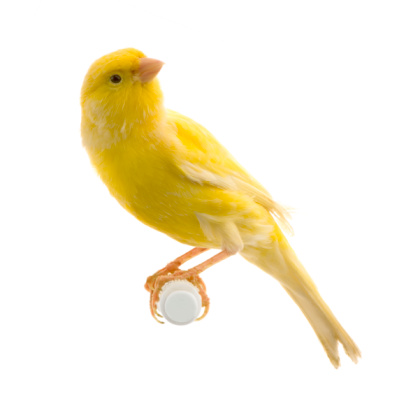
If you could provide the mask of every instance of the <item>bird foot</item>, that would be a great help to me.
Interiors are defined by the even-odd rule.
[[[156,321],[163,324],[163,323],[158,317],[163,317],[157,311],[157,306],[163,286],[170,281],[179,280],[185,280],[191,282],[198,290],[202,300],[202,307],[204,307],[204,312],[196,321],[200,320],[206,316],[209,310],[209,298],[206,293],[206,287],[198,272],[192,269],[185,271],[181,270],[172,263],[148,278],[145,286],[146,290],[150,292],[150,310],[152,315]]]
[[[177,271],[179,270],[179,264],[175,263],[176,262],[172,262],[168,264],[163,268],[151,276],[148,277],[144,287],[148,292],[152,292],[154,290],[156,281],[159,276],[164,276],[172,274]]]

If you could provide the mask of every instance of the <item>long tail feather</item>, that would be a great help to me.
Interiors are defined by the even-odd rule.
[[[342,344],[347,355],[356,363],[361,355],[360,351],[357,346],[338,321],[320,295],[314,283],[284,237],[282,237],[278,242],[274,242],[272,248],[260,248],[246,247],[241,253],[246,259],[259,267],[277,279],[301,310],[311,325],[324,348],[331,362],[336,369],[340,366],[340,361],[338,349],[338,342]]]

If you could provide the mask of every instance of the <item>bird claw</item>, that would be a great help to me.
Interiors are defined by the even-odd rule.
[[[195,321],[199,321],[203,319],[208,314],[209,310],[209,301],[208,304],[204,306],[204,311],[202,315],[195,320]]]

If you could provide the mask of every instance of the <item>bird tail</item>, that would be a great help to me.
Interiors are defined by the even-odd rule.
[[[246,259],[271,275],[279,281],[283,287],[301,310],[311,325],[324,348],[331,362],[336,369],[340,366],[340,360],[338,350],[338,342],[342,344],[346,353],[355,364],[361,356],[360,350],[338,321],[319,293],[314,283],[290,246],[284,236],[281,233],[277,240],[272,244],[271,248],[259,248],[246,246],[240,254]]]

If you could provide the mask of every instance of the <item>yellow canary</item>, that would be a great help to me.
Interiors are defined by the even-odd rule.
[[[338,342],[342,344],[347,355],[356,363],[361,354],[359,349],[337,320],[318,292],[315,285],[293,251],[280,228],[289,229],[287,211],[274,201],[266,190],[244,170],[223,146],[203,127],[191,119],[164,107],[162,93],[156,76],[163,65],[161,61],[147,57],[140,51],[130,48],[117,51],[102,57],[93,63],[85,77],[81,93],[82,118],[81,127],[82,140],[93,165],[111,193],[124,208],[142,222],[182,243],[196,247],[188,253],[172,262],[149,278],[145,287],[151,292],[151,312],[155,315],[159,292],[165,282],[177,278],[190,280],[200,289],[206,314],[208,303],[204,285],[199,276],[200,272],[231,255],[239,253],[246,259],[277,279],[306,316],[334,366],[339,367]],[[218,255],[187,271],[178,269],[182,263],[210,248],[222,250]]]

